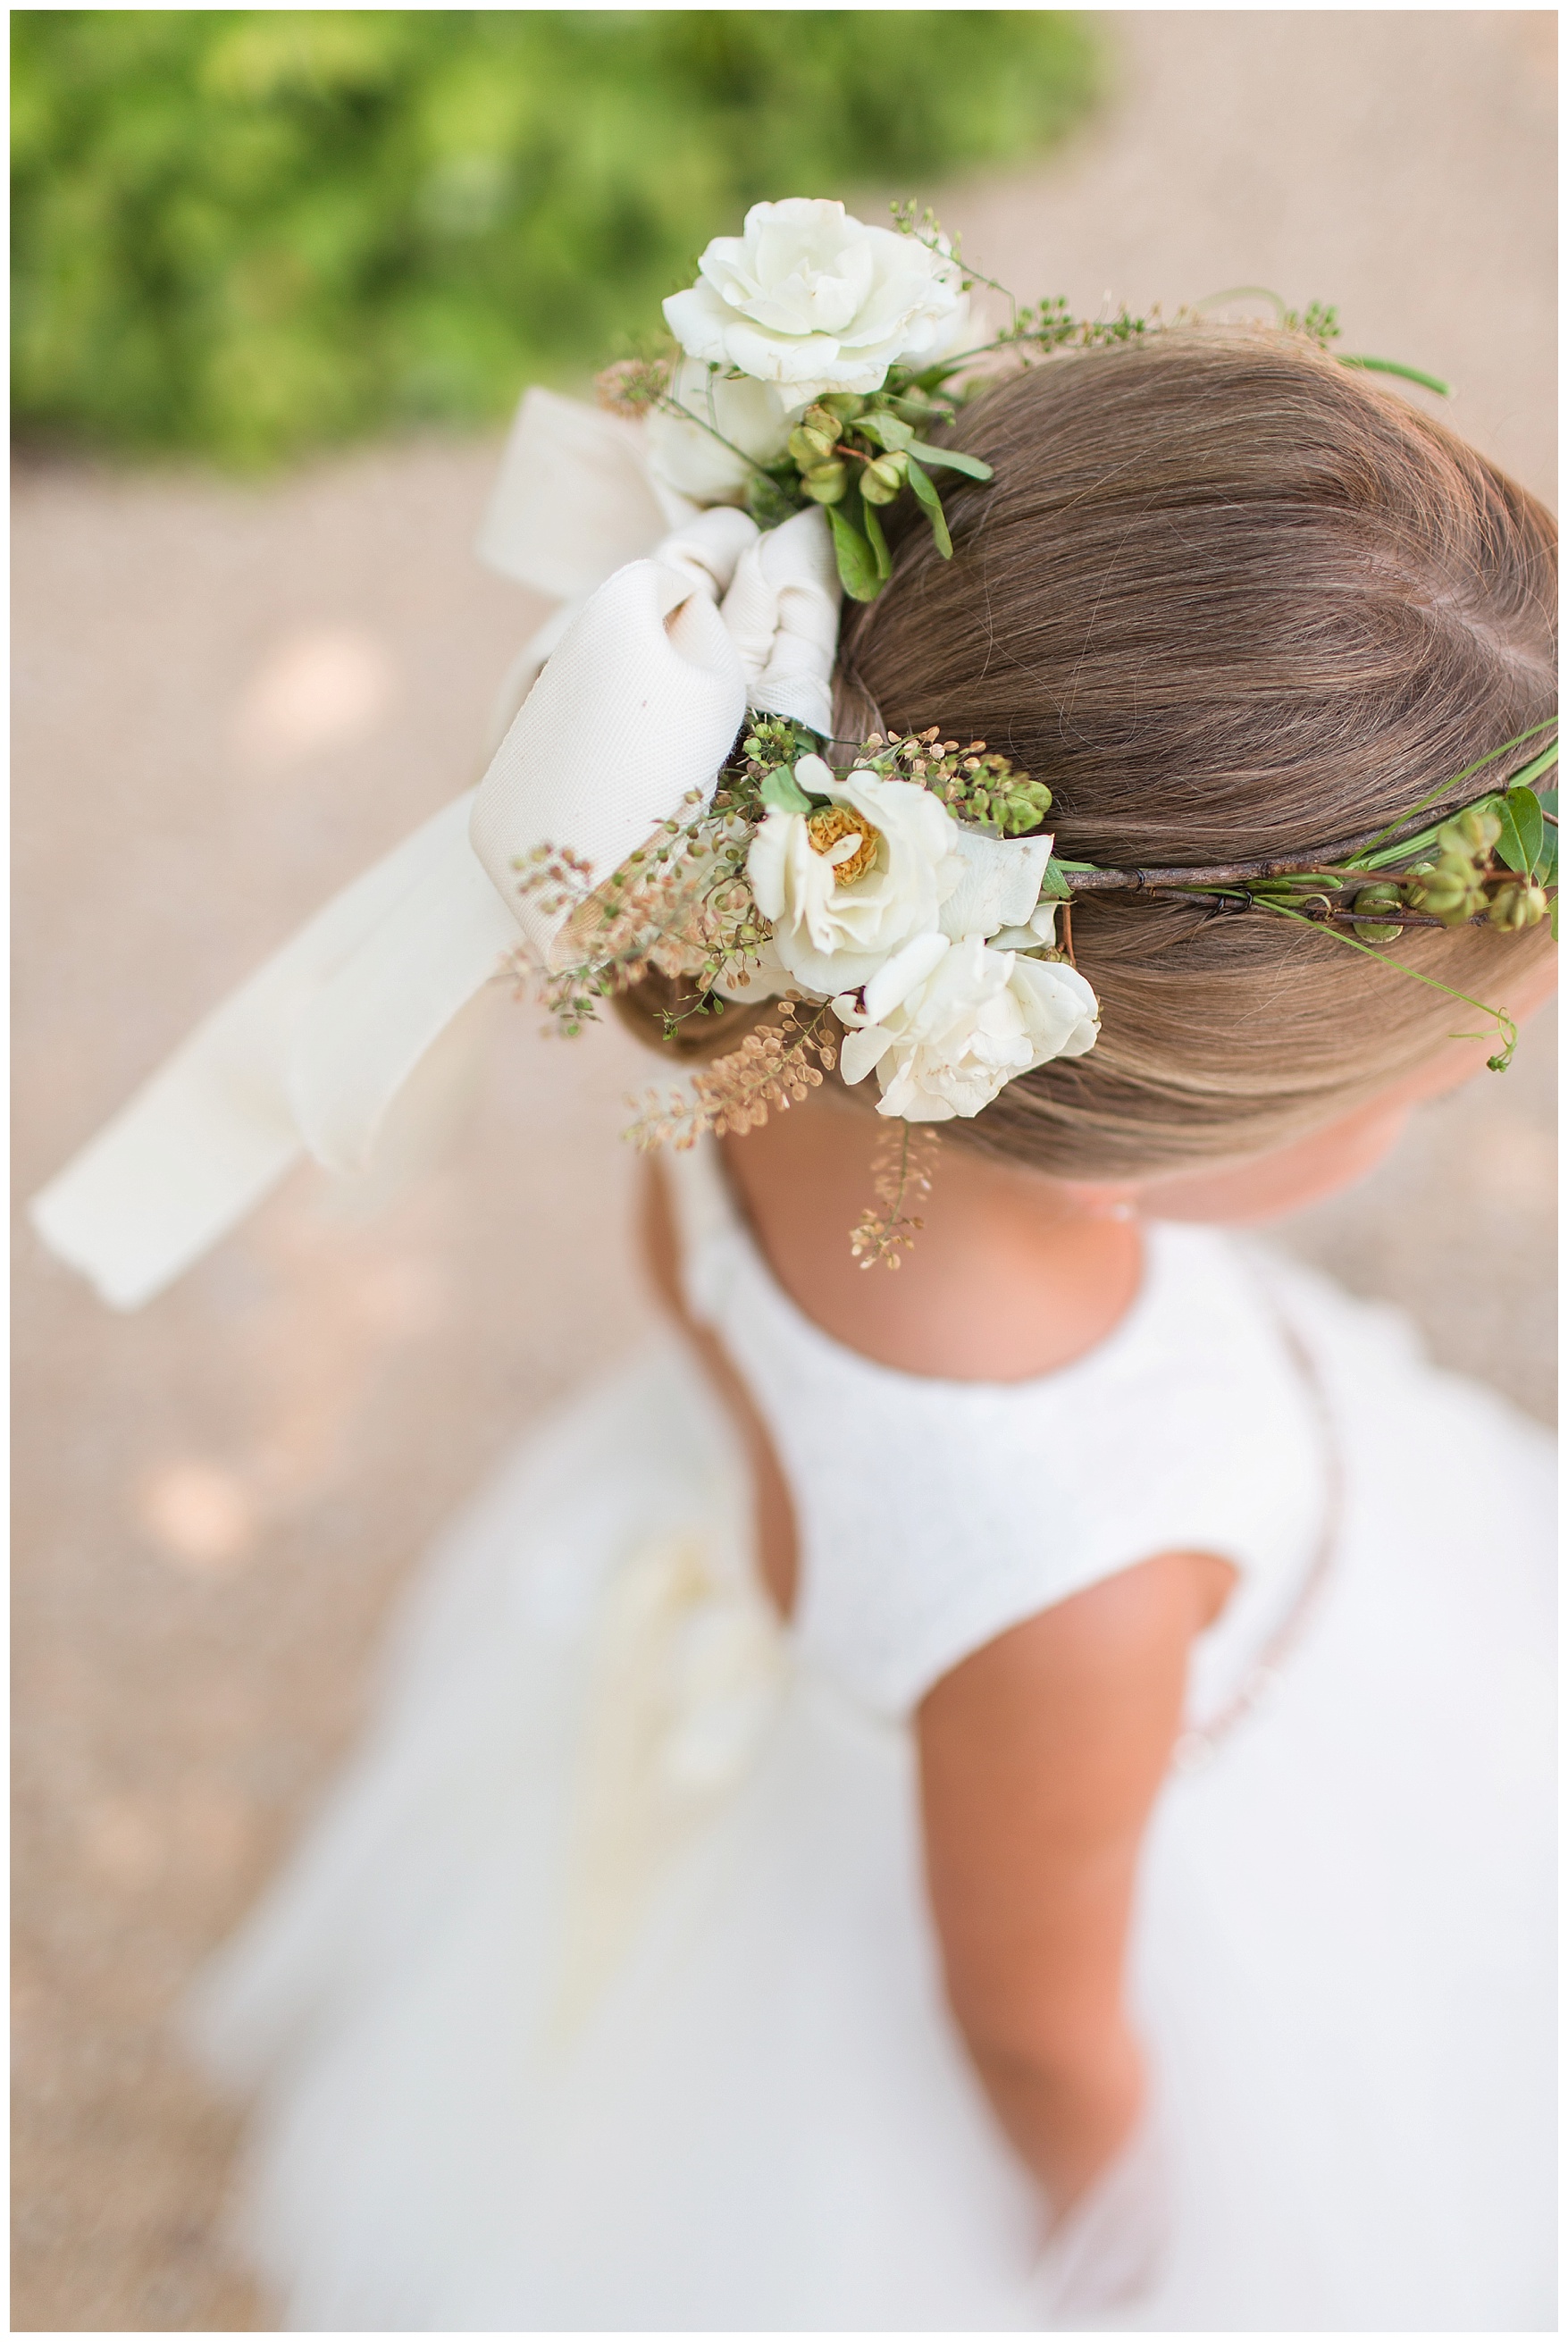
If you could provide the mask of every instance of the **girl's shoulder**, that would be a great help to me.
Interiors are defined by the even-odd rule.
[[[1314,1516],[1321,1471],[1309,1406],[1246,1258],[1209,1230],[1160,1226],[1146,1232],[1136,1289],[1105,1336],[1055,1371],[1014,1379],[906,1371],[864,1354],[816,1323],[774,1276],[727,1183],[716,1148],[703,1146],[672,1165],[672,1192],[691,1315],[712,1328],[745,1382],[772,1440],[793,1499],[800,1549],[799,1638],[873,1705],[902,1711],[960,1657],[1004,1628],[1124,1568],[1166,1551],[1216,1554],[1265,1596],[1298,1574]]]

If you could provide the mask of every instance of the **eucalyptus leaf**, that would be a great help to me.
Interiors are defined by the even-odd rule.
[[[953,545],[950,533],[938,492],[928,475],[912,455],[908,463],[906,475],[910,486],[918,500],[928,513],[938,553],[944,559],[952,558]]]
[[[1543,813],[1555,820],[1559,811],[1559,794],[1556,788],[1540,792],[1539,800]]]
[[[957,451],[937,448],[917,439],[912,439],[908,445],[908,454],[934,467],[953,469],[979,481],[990,481],[994,476],[994,469],[980,459]]]
[[[884,583],[869,542],[836,506],[825,507],[833,532],[838,572],[846,593],[860,603],[875,600]]]
[[[759,793],[763,805],[771,811],[807,815],[812,809],[813,801],[800,786],[788,766],[778,766],[770,771],[762,781]]]
[[[874,506],[862,503],[862,516],[865,534],[873,550],[879,575],[884,580],[892,574],[892,559],[879,515]]]

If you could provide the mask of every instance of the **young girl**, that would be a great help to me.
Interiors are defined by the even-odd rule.
[[[673,1321],[668,1342],[537,1432],[455,1533],[413,1603],[377,1729],[291,1871],[209,1984],[200,2021],[209,2055],[260,2094],[244,2216],[250,2250],[295,2326],[312,2329],[1546,2329],[1552,2322],[1549,1443],[1487,1392],[1428,1368],[1402,1324],[1226,1233],[1338,1189],[1378,1161],[1415,1106],[1480,1066],[1472,1013],[1330,932],[1129,888],[1077,898],[1069,940],[1101,1006],[1096,1046],[1017,1075],[976,1115],[946,1122],[918,1237],[896,1276],[862,1273],[845,1237],[873,1179],[874,1084],[832,1078],[785,1116],[657,1161],[647,1188],[647,1260]],[[1026,371],[965,406],[950,440],[995,473],[945,497],[955,556],[891,522],[892,581],[843,624],[834,731],[974,735],[1050,786],[1059,856],[1132,870],[1311,858],[1389,824],[1553,711],[1553,533],[1542,508],[1432,421],[1287,336],[1180,333]],[[1522,1019],[1550,982],[1546,928],[1413,926],[1393,956]],[[767,1014],[739,1005],[719,1020],[723,1046]]]

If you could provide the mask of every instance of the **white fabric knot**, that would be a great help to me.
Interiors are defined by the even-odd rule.
[[[747,676],[750,706],[795,719],[826,738],[833,730],[832,676],[836,656],[841,591],[828,524],[821,509],[814,507],[768,533],[757,533],[739,559],[723,606],[723,618]]]
[[[644,428],[535,388],[523,398],[479,545],[483,557],[515,580],[568,602],[530,643],[508,683],[509,720],[483,781],[335,898],[219,1009],[34,1202],[31,1217],[46,1245],[92,1279],[112,1306],[135,1308],[166,1286],[258,1203],[303,1152],[343,1173],[369,1168],[390,1109],[449,1026],[522,942],[546,958],[565,920],[519,892],[519,868],[539,846],[570,847],[602,882],[665,821],[706,803],[750,704],[828,732],[840,593],[826,520],[815,507],[765,535],[731,506],[701,512],[651,475]],[[417,1125],[423,1109],[415,1088],[399,1119]]]

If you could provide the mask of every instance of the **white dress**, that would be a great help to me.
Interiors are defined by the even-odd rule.
[[[206,2057],[257,2097],[240,2215],[248,2252],[303,2330],[1547,2330],[1553,2327],[1551,1443],[1493,1395],[1425,1366],[1403,1322],[1255,1249],[1188,1227],[1151,1228],[1140,1296],[1104,1345],[1060,1374],[1004,1386],[914,1377],[866,1362],[810,1325],[769,1275],[706,1143],[673,1165],[688,1297],[746,1375],[792,1483],[802,1536],[798,1619],[781,1630],[751,1579],[744,1473],[725,1420],[672,1337],[537,1430],[437,1552],[404,1618],[376,1729],[280,1883],[205,1980],[194,2022]],[[1037,2201],[998,2130],[943,2003],[921,1884],[909,1714],[933,1681],[1008,1626],[1124,1566],[1170,1548],[1215,1551],[1238,1566],[1238,1590],[1194,1656],[1187,1734],[1150,1828],[1135,1923],[1131,1987],[1154,2073],[1154,2112],[1125,2161],[1042,2257]]]

